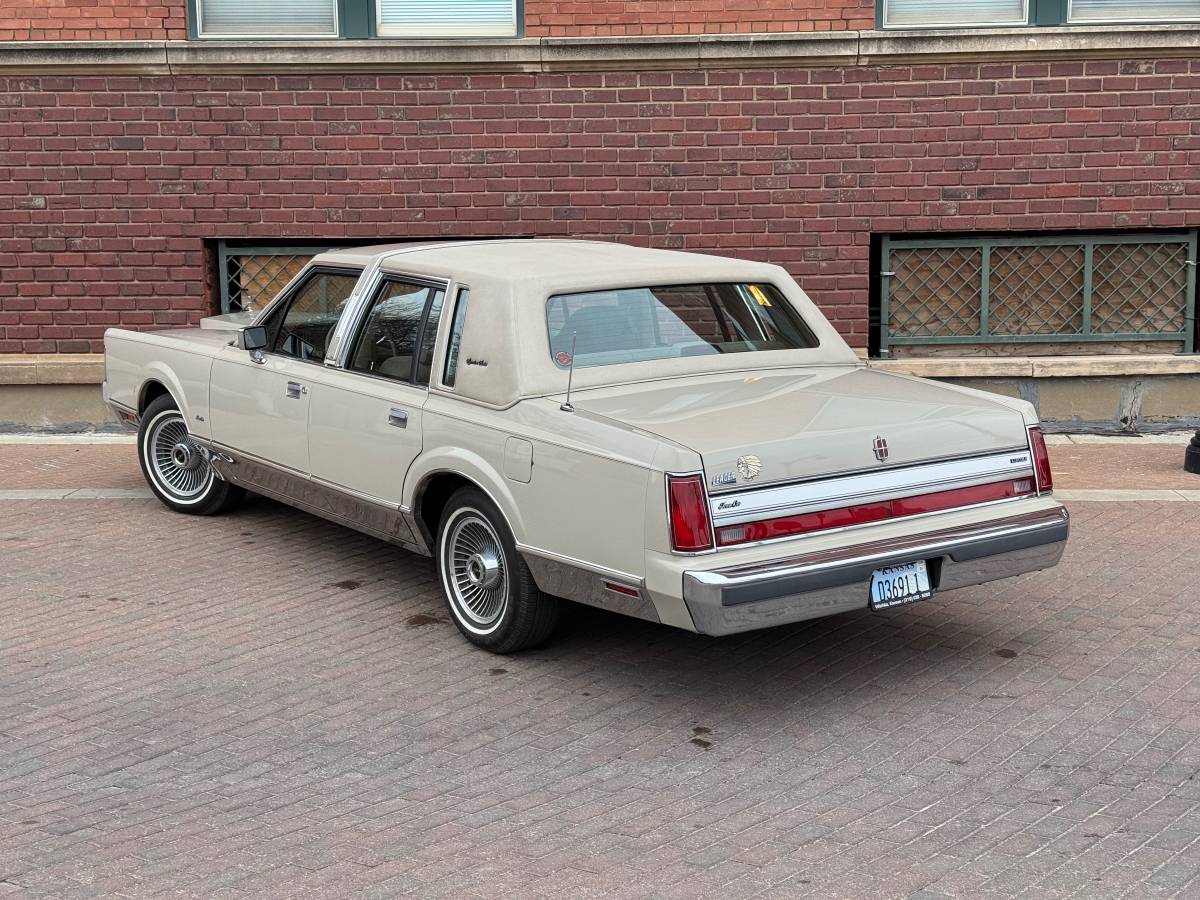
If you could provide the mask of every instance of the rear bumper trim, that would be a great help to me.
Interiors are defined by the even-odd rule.
[[[816,617],[867,606],[871,573],[878,568],[924,559],[930,562],[940,591],[999,579],[1051,567],[1059,561],[1069,533],[1069,516],[1064,508],[1056,507],[973,525],[823,551],[768,562],[684,573],[684,598],[699,632],[710,634],[726,634]]]

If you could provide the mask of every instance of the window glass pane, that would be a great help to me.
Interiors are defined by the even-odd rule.
[[[902,26],[1011,25],[1028,24],[1027,0],[884,0],[884,25],[894,27]]]
[[[316,273],[305,282],[289,305],[275,340],[275,353],[318,363],[324,362],[327,342],[358,279],[358,275],[326,273]]]
[[[515,0],[377,0],[378,20],[378,32],[382,35],[516,35]]]
[[[336,33],[336,0],[198,0],[199,32],[205,35],[332,35]]]
[[[637,288],[551,296],[546,311],[552,358],[561,369],[572,364],[581,367],[728,353],[817,347],[817,340],[785,298],[770,284],[716,284]]]
[[[462,337],[470,294],[469,289],[463,288],[459,292],[449,339],[443,383],[449,387],[454,387]]]
[[[423,314],[433,287],[390,281],[382,286],[374,299],[350,362],[350,369],[405,381],[412,377],[414,355]]]
[[[1117,22],[1186,20],[1200,20],[1200,0],[1072,0],[1070,7],[1070,21],[1079,23],[1112,21]]]
[[[421,339],[421,347],[417,366],[416,383],[422,385],[428,385],[429,381],[444,292],[438,289],[433,294]]]

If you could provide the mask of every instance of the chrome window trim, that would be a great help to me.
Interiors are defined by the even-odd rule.
[[[869,502],[877,502],[1025,477],[1035,477],[1031,447],[1021,449],[948,461],[824,479],[783,486],[764,486],[756,490],[716,495],[709,499],[711,521],[716,528],[781,517],[841,508]],[[721,510],[720,505],[739,503],[736,509]]]

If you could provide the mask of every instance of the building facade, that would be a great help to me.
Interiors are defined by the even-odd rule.
[[[312,253],[324,247],[377,241],[514,236],[577,236],[763,259],[787,267],[858,351],[883,365],[1025,395],[1062,426],[1144,429],[1200,423],[1195,294],[1200,193],[1200,0],[764,0],[760,3],[590,0],[105,0],[47,5],[19,1],[0,14],[0,427],[74,427],[98,421],[99,352],[105,327],[159,328],[186,325],[214,312],[262,305]]]

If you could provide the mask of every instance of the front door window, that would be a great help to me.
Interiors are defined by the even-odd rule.
[[[284,314],[275,338],[273,349],[277,354],[319,364],[324,362],[328,342],[358,279],[358,274],[326,272],[317,271],[313,273],[296,293]]]

